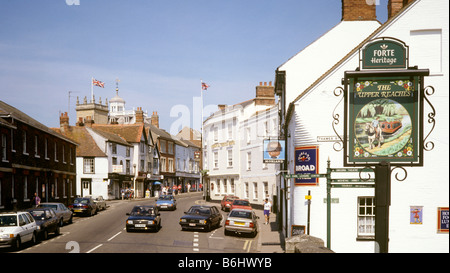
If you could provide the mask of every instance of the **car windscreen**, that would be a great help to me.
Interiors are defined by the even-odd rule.
[[[76,204],[80,203],[81,204],[87,204],[89,203],[89,199],[75,199],[74,202]]]
[[[34,211],[29,211],[29,212],[33,217],[36,220],[45,220],[46,216],[46,214],[48,218],[49,214],[45,212],[47,211],[41,210],[36,210]]]
[[[210,215],[211,213],[210,209],[208,208],[195,207],[191,207],[188,211],[187,213],[191,214],[195,214]]]
[[[249,202],[244,200],[234,200],[233,203],[233,205],[245,206],[249,206]]]
[[[160,196],[158,200],[172,200],[172,196]]]
[[[155,214],[155,212],[154,208],[150,207],[143,207],[137,206],[133,208],[131,212],[132,215],[152,216],[156,215]]]
[[[244,218],[251,219],[252,217],[252,212],[250,211],[238,211],[234,210],[230,213],[229,217],[233,217]]]
[[[1,215],[0,218],[0,227],[17,226],[17,216],[15,215]]]

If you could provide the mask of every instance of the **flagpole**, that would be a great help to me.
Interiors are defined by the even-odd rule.
[[[93,90],[93,79],[95,78],[91,77],[91,99],[92,103],[94,99]]]
[[[201,79],[201,82],[201,122],[201,150],[200,150],[202,154],[201,157],[201,171],[203,171],[203,163],[204,165],[203,158],[204,153],[203,150],[203,83]],[[200,183],[202,186],[203,193],[204,199],[205,200],[207,199],[205,194],[206,190],[205,186],[203,182],[203,172],[201,172],[200,175]]]

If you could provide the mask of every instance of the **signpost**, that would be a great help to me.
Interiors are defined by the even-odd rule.
[[[327,178],[327,196],[326,200],[327,206],[327,248],[331,250],[331,205],[333,201],[331,197],[331,188],[375,188],[375,179],[371,178],[364,179],[360,178],[332,179],[331,177],[333,172],[336,173],[342,173],[346,172],[351,173],[359,173],[357,174],[374,172],[374,170],[366,167],[362,168],[330,168],[330,161],[328,158],[327,165],[327,173],[321,174],[306,173],[298,174],[287,174],[283,173],[284,179],[315,178]],[[311,196],[310,191],[308,191],[308,195],[304,196],[308,204],[308,215],[307,234],[309,234],[309,218],[311,201],[312,197]]]
[[[429,70],[415,67],[409,67],[409,48],[404,42],[394,38],[382,37],[370,41],[360,49],[360,67],[353,71],[346,71],[343,78],[344,90],[344,129],[342,142],[344,151],[343,156],[344,167],[374,166],[375,174],[375,180],[370,180],[370,184],[343,184],[333,187],[375,187],[375,240],[378,244],[382,253],[388,253],[389,229],[389,210],[391,194],[391,167],[400,168],[407,172],[403,167],[423,166],[424,138],[423,130],[424,98],[429,102],[425,97],[424,77],[429,75]]]

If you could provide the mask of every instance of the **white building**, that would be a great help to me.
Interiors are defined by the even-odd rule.
[[[175,174],[178,179],[178,185],[181,185],[182,192],[186,192],[189,184],[189,190],[195,190],[199,189],[200,177],[200,173],[199,166],[200,158],[196,159],[195,152],[200,153],[200,147],[188,140],[179,140],[174,136],[175,144],[175,166],[176,174]]]
[[[272,199],[275,192],[275,175],[279,164],[263,164],[263,140],[267,138],[278,138],[278,110],[274,96],[273,86],[261,83],[256,88],[256,98],[232,106],[219,105],[219,110],[204,121],[203,128],[203,170],[208,170],[209,185],[205,185],[205,189],[209,190],[210,198],[214,200],[220,200],[226,195],[235,195],[241,198],[247,199],[254,204],[262,204],[265,197]]]
[[[318,147],[318,165],[319,173],[326,172],[328,158],[334,168],[343,166],[343,151],[335,151],[343,146],[325,140],[337,137],[332,125],[334,114],[339,114],[339,122],[336,126],[337,133],[343,132],[343,104],[337,106],[341,98],[333,95],[334,88],[341,86],[345,71],[352,71],[359,67],[359,49],[372,40],[381,37],[392,37],[406,43],[409,47],[409,66],[417,66],[423,69],[430,69],[430,76],[425,77],[425,85],[432,85],[436,91],[429,99],[436,110],[435,127],[428,140],[434,142],[434,149],[424,152],[424,167],[405,168],[407,173],[406,179],[402,182],[397,181],[394,176],[404,177],[406,173],[396,170],[392,175],[390,216],[389,221],[389,252],[448,252],[449,246],[448,231],[442,234],[438,229],[439,215],[438,210],[444,207],[448,209],[449,197],[448,119],[449,115],[448,98],[448,78],[449,3],[445,0],[430,0],[400,1],[390,0],[389,6],[390,17],[387,22],[378,28],[365,21],[352,22],[353,26],[352,31],[344,30],[338,35],[339,43],[331,43],[322,42],[330,33],[349,23],[344,20],[331,31],[308,47],[317,47],[317,54],[309,53],[305,50],[298,54],[304,61],[297,60],[297,55],[278,68],[276,85],[277,93],[286,98],[283,102],[285,118],[281,123],[287,127],[285,134],[287,141],[287,172],[295,173],[295,148],[310,146]],[[337,252],[376,252],[377,248],[374,239],[373,188],[357,189],[333,188],[331,194],[334,201],[331,207],[331,249]],[[288,238],[294,226],[308,226],[305,198],[310,190],[312,198],[310,218],[310,235],[321,238],[326,242],[327,237],[326,222],[326,180],[322,178],[316,186],[297,186],[293,179],[281,182],[282,194],[286,195],[286,201],[281,202],[283,219],[283,229]],[[413,208],[421,207],[422,223],[414,223],[410,220]],[[317,74],[307,72],[318,60],[329,63]],[[425,135],[432,130],[425,117]],[[325,53],[332,52],[339,57],[337,61]],[[364,4],[365,0],[349,0],[349,2]],[[349,42],[347,49],[341,47],[341,42]],[[293,75],[303,75],[300,80],[294,79]],[[425,115],[432,111],[427,105]]]

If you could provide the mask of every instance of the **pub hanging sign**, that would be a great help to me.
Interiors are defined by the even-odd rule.
[[[383,37],[371,41],[360,50],[361,67],[354,71],[346,71],[344,81],[346,85],[344,109],[346,116],[344,127],[344,166],[361,165],[371,162],[377,163],[385,161],[400,165],[423,165],[423,99],[424,77],[429,75],[429,70],[415,67],[409,67],[408,58],[408,47],[399,39]]]
[[[361,58],[362,64],[362,69],[404,69],[408,67],[408,47],[402,42],[393,38],[380,38],[369,43],[361,50],[362,54]]]
[[[391,77],[375,78],[363,77],[350,80],[350,138],[354,140],[350,144],[350,160],[354,162],[379,161],[385,160],[392,161],[406,161],[410,162],[417,161],[418,151],[418,132],[417,128],[418,124],[418,81],[417,77]]]

